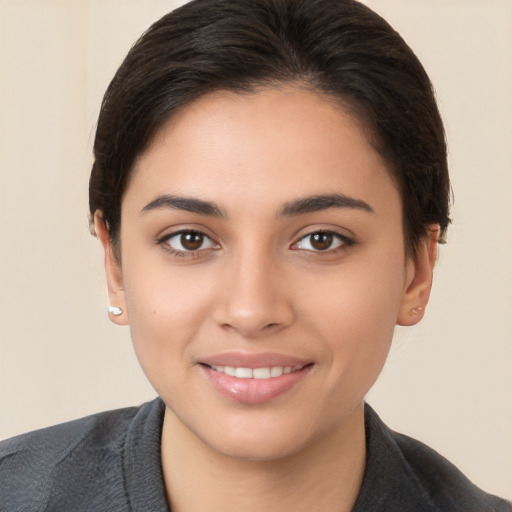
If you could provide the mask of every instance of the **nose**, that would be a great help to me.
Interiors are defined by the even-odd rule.
[[[269,255],[262,252],[246,251],[251,254],[241,255],[226,265],[220,275],[219,284],[220,289],[213,316],[216,323],[225,329],[236,331],[247,338],[257,338],[283,329],[291,324],[295,320],[290,291],[286,284],[286,279],[278,264]]]

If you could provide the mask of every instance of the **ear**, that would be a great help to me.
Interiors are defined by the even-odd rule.
[[[94,215],[94,229],[104,249],[104,260],[109,300],[109,317],[112,322],[119,325],[128,325],[128,317],[120,263],[116,257],[111,238],[100,211],[96,211]]]
[[[405,288],[397,320],[397,324],[403,326],[411,326],[417,324],[423,317],[430,295],[433,278],[433,272],[435,264],[437,260],[437,250],[440,232],[440,226],[436,224],[429,227],[428,236],[422,240],[419,247],[415,258],[409,257],[407,263]]]

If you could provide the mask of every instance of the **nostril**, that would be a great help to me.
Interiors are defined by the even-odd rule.
[[[286,298],[278,298],[251,287],[244,289],[240,288],[229,290],[231,293],[225,295],[216,303],[212,314],[214,322],[225,329],[233,329],[248,337],[252,337],[264,333],[273,333],[293,322],[294,316],[291,305]]]

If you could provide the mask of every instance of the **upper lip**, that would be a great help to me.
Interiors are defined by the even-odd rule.
[[[313,362],[311,361],[289,355],[271,352],[253,353],[235,351],[233,352],[225,352],[199,358],[197,362],[211,366],[223,366],[248,368],[252,369],[266,367],[303,367]]]

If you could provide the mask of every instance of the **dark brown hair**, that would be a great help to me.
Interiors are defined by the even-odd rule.
[[[100,209],[114,245],[118,241],[122,198],[136,158],[144,152],[160,127],[177,111],[204,94],[218,90],[250,92],[262,86],[297,83],[329,96],[358,117],[369,130],[371,142],[387,163],[400,188],[403,204],[405,238],[413,255],[418,243],[427,234],[429,225],[437,223],[441,226],[441,242],[449,222],[450,187],[447,166],[445,136],[430,80],[416,56],[396,31],[383,19],[367,7],[353,0],[194,0],[163,17],[149,28],[131,49],[106,91],[101,108],[94,146],[95,159],[91,174],[89,191],[91,216]]]

